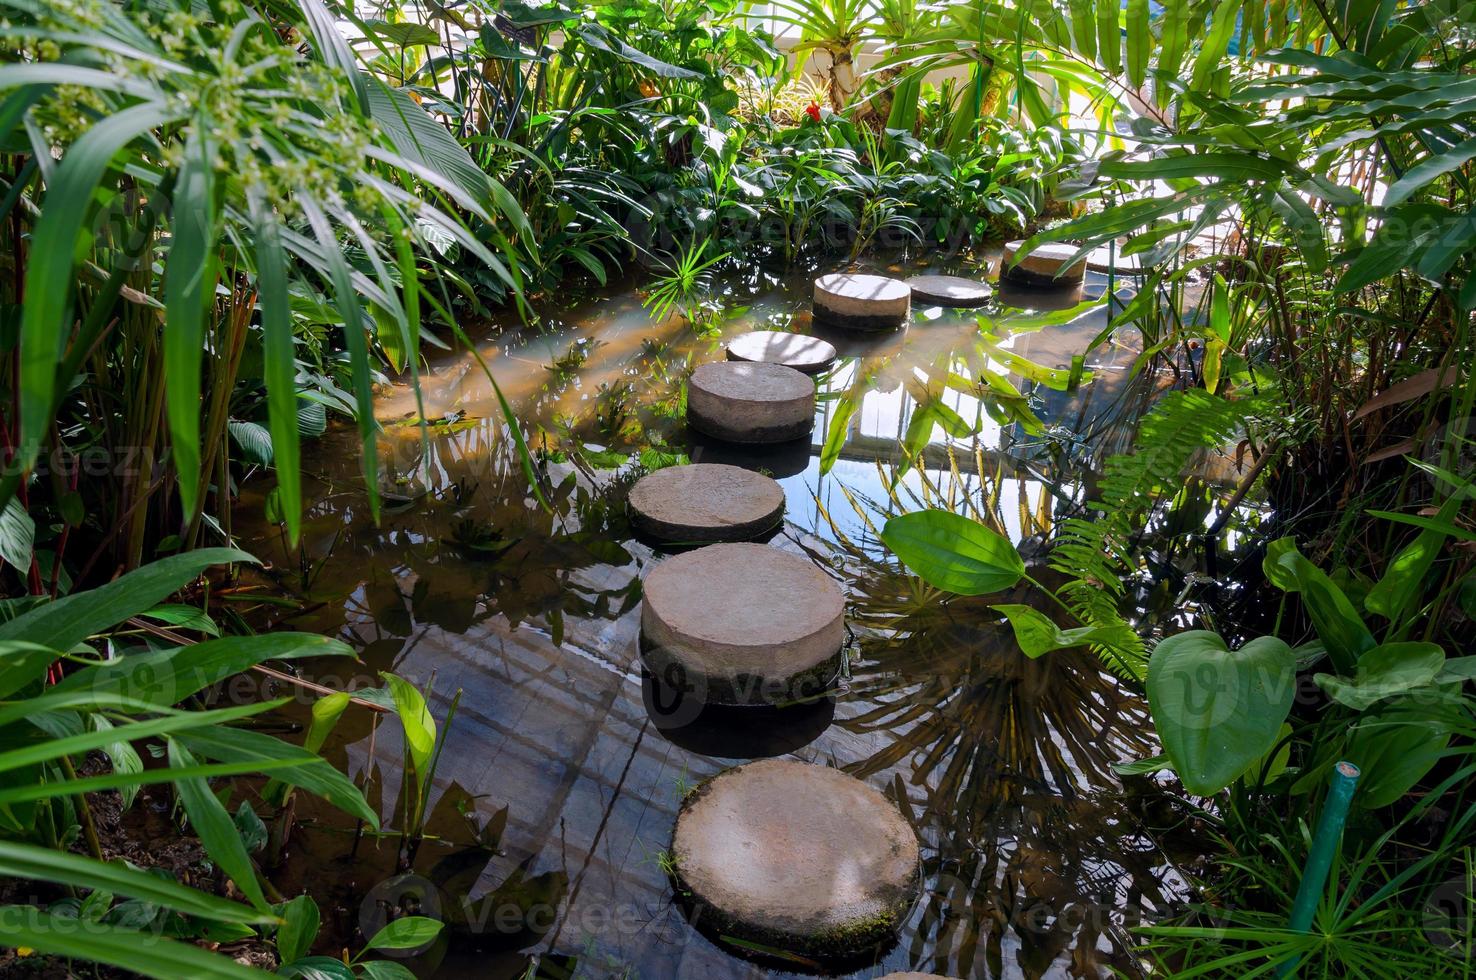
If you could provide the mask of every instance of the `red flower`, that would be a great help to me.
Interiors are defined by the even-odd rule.
[[[813,100],[804,110],[809,117],[817,123],[821,121],[821,111],[817,102]]]

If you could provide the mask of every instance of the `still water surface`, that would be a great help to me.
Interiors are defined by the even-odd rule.
[[[410,964],[423,976],[721,978],[808,972],[806,963],[751,962],[694,926],[676,907],[662,863],[684,791],[743,759],[780,755],[841,768],[887,793],[914,825],[923,844],[925,891],[895,946],[854,977],[911,969],[957,977],[1092,976],[1137,969],[1127,928],[1184,900],[1178,862],[1193,853],[1168,802],[1144,779],[1125,787],[1108,766],[1154,754],[1144,705],[1081,652],[1025,659],[988,603],[1035,601],[1027,589],[982,600],[940,597],[904,574],[876,541],[885,516],[934,502],[979,514],[1034,553],[1058,516],[1081,500],[1094,462],[1122,445],[1118,422],[1149,394],[1129,372],[1138,351],[1122,336],[1071,367],[1105,326],[1105,276],[1089,275],[1086,305],[1062,293],[1007,295],[1008,303],[966,314],[919,308],[904,334],[835,338],[843,360],[823,377],[814,438],[795,446],[740,449],[689,439],[681,422],[682,380],[693,365],[723,356],[723,339],[753,328],[809,331],[809,278],[825,268],[786,279],[734,275],[713,289],[717,311],[696,327],[678,315],[656,323],[629,287],[544,310],[535,326],[491,325],[478,350],[512,405],[548,475],[550,510],[530,499],[491,386],[474,356],[447,352],[420,380],[422,407],[408,382],[390,386],[379,399],[385,515],[372,523],[353,433],[335,428],[305,452],[307,513],[303,556],[286,554],[276,528],[247,530],[247,547],[274,563],[273,576],[306,604],[271,625],[339,636],[359,650],[363,665],[325,664],[304,674],[331,685],[368,684],[382,670],[431,686],[436,720],[457,706],[435,777],[427,840],[408,879],[395,877],[395,838],[360,840],[336,813],[313,814],[288,865],[289,888],[310,888],[342,945],[375,915],[376,901],[413,894],[449,923],[446,939]],[[847,669],[836,702],[783,715],[670,718],[644,683],[636,656],[641,576],[662,555],[630,538],[622,498],[643,462],[652,466],[677,457],[738,463],[773,474],[787,492],[787,525],[770,543],[809,556],[832,573],[850,597]],[[388,824],[403,820],[400,727],[351,707],[325,751],[364,785]],[[1008,379],[1045,426],[1025,424],[1004,387],[979,382],[986,369]],[[867,268],[905,275],[927,271],[925,262]],[[931,270],[986,275],[981,264]],[[905,443],[923,464],[902,470]],[[418,417],[434,422],[423,442]]]

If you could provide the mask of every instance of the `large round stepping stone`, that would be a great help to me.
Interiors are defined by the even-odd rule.
[[[819,277],[814,282],[814,313],[816,318],[835,325],[855,330],[871,331],[894,330],[904,325],[910,314],[911,289],[901,280],[875,275],[838,273]]]
[[[708,546],[663,560],[645,579],[641,618],[642,658],[652,675],[667,686],[684,691],[696,703],[781,706],[819,697],[829,689],[838,670],[845,635],[843,594],[830,577],[805,558],[763,544],[727,543]]]
[[[758,362],[716,362],[701,365],[692,374],[688,385],[687,420],[694,429],[717,438],[739,443],[766,443],[783,442],[801,437],[813,430],[815,407],[815,384],[803,373],[782,365]]]
[[[819,959],[840,959],[866,952],[889,941],[908,913],[918,883],[919,845],[911,828],[897,808],[869,785],[834,768],[769,758],[727,770],[703,784],[684,801],[676,822],[672,850],[674,874],[700,922],[722,935]]]
[[[1069,244],[1048,242],[1038,246],[1016,265],[1016,257],[1023,245],[1024,241],[1013,241],[1006,244],[1003,251],[1002,276],[1019,283],[1043,286],[1073,286],[1083,280],[1086,267],[1085,256],[1067,266],[1068,260],[1078,251],[1077,247]]]
[[[667,467],[644,476],[630,490],[627,502],[632,524],[639,534],[663,543],[685,543],[750,540],[775,528],[782,521],[785,505],[784,489],[771,477],[732,465],[695,463],[688,465]]]
[[[921,275],[906,280],[914,300],[929,305],[956,308],[973,308],[986,305],[992,293],[990,286],[964,277],[941,275]]]
[[[735,361],[777,363],[811,375],[830,367],[838,356],[836,348],[824,340],[800,334],[772,331],[753,331],[735,337],[727,346],[727,359]]]

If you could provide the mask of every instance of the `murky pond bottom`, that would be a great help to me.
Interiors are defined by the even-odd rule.
[[[962,978],[1137,973],[1130,927],[1168,912],[1185,895],[1168,829],[1177,819],[1150,785],[1126,789],[1108,767],[1154,754],[1145,707],[1085,652],[1026,659],[989,603],[1033,601],[1028,591],[976,600],[930,594],[882,551],[875,533],[887,515],[938,501],[982,514],[1032,552],[1116,437],[1114,421],[1144,393],[1128,380],[1134,345],[1111,345],[1073,363],[1106,325],[1105,308],[1047,294],[1007,297],[1016,307],[957,313],[917,308],[905,333],[834,338],[843,360],[821,378],[815,435],[795,446],[737,448],[689,438],[681,421],[682,380],[693,365],[723,357],[723,338],[762,327],[809,331],[809,278],[826,268],[788,278],[734,280],[717,289],[723,308],[697,327],[677,315],[654,323],[633,290],[613,290],[481,343],[479,353],[511,403],[550,481],[547,508],[532,499],[483,367],[469,354],[447,354],[421,381],[421,403],[404,383],[381,397],[383,517],[372,523],[354,435],[335,429],[304,453],[308,480],[303,552],[289,554],[275,526],[247,532],[245,543],[304,604],[270,624],[338,636],[359,650],[362,664],[312,664],[303,676],[334,687],[377,685],[376,672],[392,671],[431,691],[431,711],[442,724],[455,703],[414,868],[396,875],[396,835],[362,837],[335,812],[311,811],[277,884],[318,895],[328,928],[345,941],[392,905],[438,915],[449,924],[441,942],[406,963],[424,976],[751,977],[815,972],[816,964],[752,954],[695,924],[675,903],[665,860],[682,795],[706,778],[743,760],[781,755],[843,769],[886,793],[913,825],[922,844],[924,891],[894,946],[850,974],[867,978],[906,968]],[[787,524],[770,543],[819,562],[848,594],[850,639],[835,701],[777,713],[675,709],[642,676],[637,651],[641,576],[664,555],[631,538],[622,498],[642,468],[681,458],[742,464],[775,475],[787,493]],[[387,828],[404,824],[405,749],[398,724],[350,707],[324,751],[367,789]],[[1086,296],[1103,296],[1106,277],[1090,276]],[[927,263],[910,263],[891,274],[924,272]],[[262,510],[250,491],[243,514]]]

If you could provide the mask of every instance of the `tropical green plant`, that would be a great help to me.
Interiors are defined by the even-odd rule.
[[[266,661],[353,654],[342,642],[311,634],[284,633],[210,638],[189,646],[130,649],[117,636],[100,652],[92,639],[135,617],[155,615],[160,603],[214,564],[255,560],[232,549],[201,549],[144,566],[103,586],[51,601],[7,600],[11,616],[0,627],[0,769],[8,774],[0,796],[0,843],[9,874],[95,889],[85,912],[100,929],[79,934],[38,909],[9,907],[0,926],[11,943],[118,965],[154,976],[241,975],[230,960],[138,931],[154,922],[158,906],[179,914],[160,924],[180,939],[201,935],[197,917],[213,923],[215,937],[252,935],[251,926],[277,921],[242,831],[243,824],[259,823],[245,804],[234,819],[227,807],[230,788],[212,789],[209,780],[263,773],[315,796],[374,827],[378,818],[349,780],[309,750],[230,723],[269,711],[283,702],[268,700],[217,709],[178,707],[206,689]],[[128,806],[141,786],[170,783],[183,815],[215,865],[251,905],[242,907],[127,866],[105,863],[88,795],[116,790]],[[109,766],[99,774],[79,775],[79,759],[101,752]],[[167,764],[145,767],[141,745]],[[91,858],[67,853],[79,839]],[[113,906],[114,894],[142,904]]]

